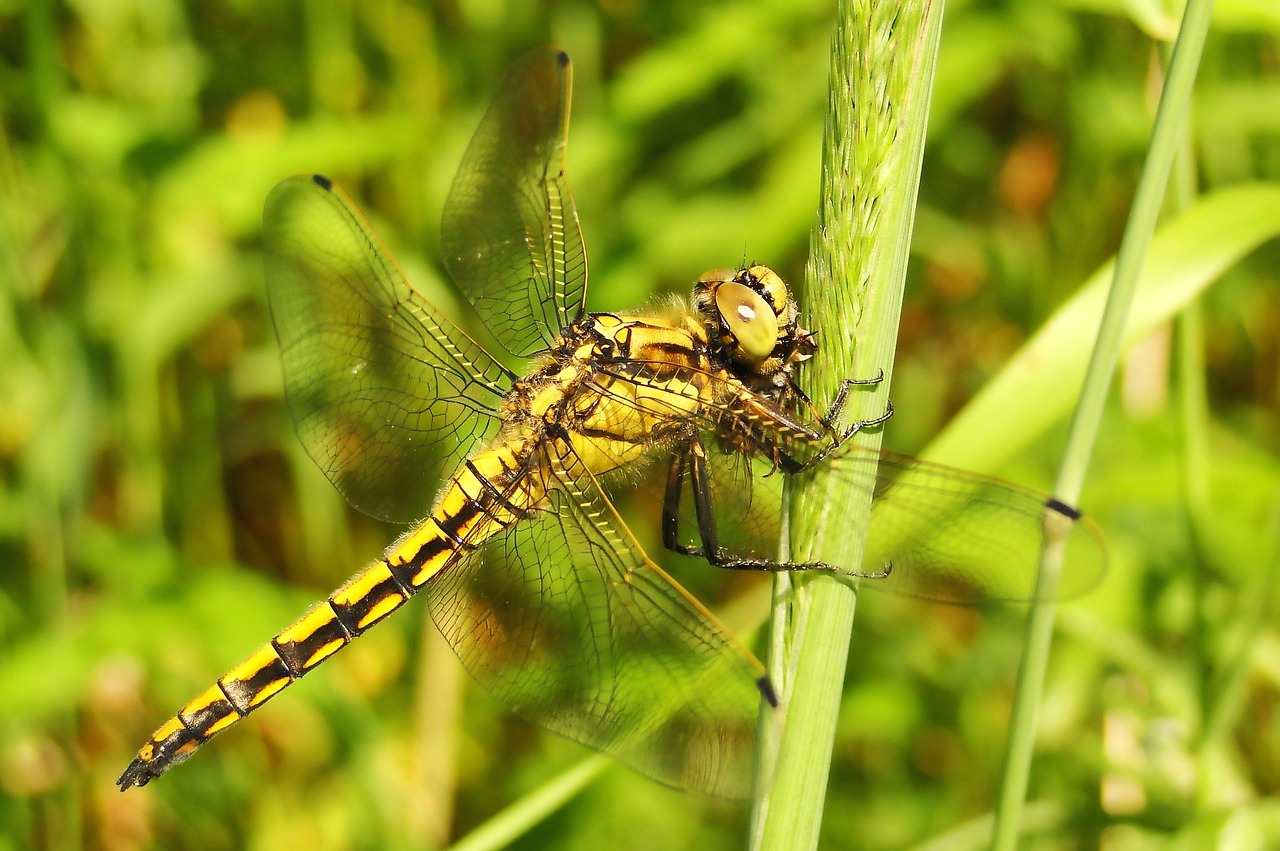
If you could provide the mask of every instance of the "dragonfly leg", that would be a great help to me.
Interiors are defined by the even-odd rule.
[[[813,457],[799,466],[797,472],[803,472],[813,470],[834,452],[841,448],[853,436],[866,429],[881,425],[891,418],[895,412],[891,401],[887,401],[885,412],[874,418],[856,421],[850,424],[842,433],[838,433],[830,443]],[[838,396],[836,402],[841,402]]]
[[[837,394],[826,414],[822,419],[825,426],[833,433],[838,433],[834,425],[839,418],[847,401],[851,391],[854,387],[871,386],[876,386],[882,383],[884,379],[884,372],[882,368],[875,377],[862,379],[846,378],[841,381]]]
[[[894,409],[891,401],[886,399],[886,407],[884,412],[879,416],[869,419],[859,420],[849,425],[840,437],[841,442],[849,439],[861,431],[868,428],[881,425],[890,419],[894,413]]]
[[[663,541],[668,549],[682,554],[704,558],[713,566],[731,570],[780,571],[816,571],[848,573],[841,569],[822,562],[800,563],[788,563],[758,558],[744,558],[728,553],[721,547],[715,519],[704,444],[696,434],[684,451],[674,453],[666,488],[663,512]],[[695,547],[679,543],[679,505],[684,478],[688,474],[694,501],[695,514],[702,546]]]
[[[704,444],[696,433],[684,449],[673,452],[664,496],[662,530],[664,547],[684,555],[703,558],[714,566],[724,569],[772,572],[781,571],[814,571],[834,573],[855,578],[874,580],[885,579],[893,572],[892,562],[886,562],[876,571],[855,571],[822,562],[784,562],[756,557],[743,557],[728,552],[721,546],[716,523]],[[693,494],[695,514],[701,546],[681,544],[679,534],[679,509],[686,474]],[[881,417],[857,427],[865,427],[883,422],[892,412],[892,408]],[[797,469],[807,469],[809,465],[792,461]]]
[[[679,507],[682,486],[686,472],[686,453],[690,450],[682,449],[672,453],[663,505],[662,533],[664,546],[669,550],[684,555],[696,557],[704,557],[703,548],[681,544],[679,540]]]

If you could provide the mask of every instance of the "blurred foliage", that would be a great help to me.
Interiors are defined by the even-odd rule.
[[[437,258],[439,210],[463,148],[502,70],[529,45],[557,41],[577,63],[570,168],[592,262],[592,306],[613,309],[684,289],[702,270],[757,259],[799,278],[816,200],[831,8],[817,0],[690,3],[457,1],[429,8],[400,2],[7,2],[0,12],[0,848],[422,848],[455,839],[580,757],[582,750],[523,725],[468,682],[420,615],[400,615],[155,785],[122,796],[112,782],[154,725],[384,547],[398,533],[349,511],[292,439],[265,302],[258,243],[261,204],[273,184],[293,172],[321,171],[341,182],[380,228],[418,288],[459,316]],[[1274,242],[1231,270],[1202,300],[1210,423],[1209,524],[1192,536],[1181,471],[1186,453],[1167,334],[1132,352],[1117,386],[1085,501],[1107,533],[1114,565],[1103,590],[1064,610],[1033,779],[1035,848],[1277,847],[1280,825],[1280,638],[1274,601],[1280,578],[1280,292]],[[915,451],[1116,246],[1148,135],[1160,37],[1170,33],[1167,2],[954,2],[949,4],[898,360],[889,445]],[[861,606],[826,816],[824,848],[895,848],[923,841],[989,812],[997,782],[1022,612],[934,608],[882,597]],[[1193,139],[1201,186],[1280,178],[1280,15],[1270,3],[1222,0],[1200,76]],[[518,842],[517,848],[733,848],[743,843],[745,808],[678,794],[616,768]],[[701,595],[758,611],[759,584],[697,568],[682,574]],[[1051,481],[1054,440],[1004,475],[1042,487]]]

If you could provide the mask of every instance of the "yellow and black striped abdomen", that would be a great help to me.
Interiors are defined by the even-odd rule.
[[[117,782],[123,788],[143,785],[185,759],[201,745],[272,698],[391,613],[453,563],[459,554],[473,549],[538,508],[546,496],[538,477],[521,473],[529,466],[520,462],[529,455],[524,446],[497,445],[469,459],[447,487],[431,515],[375,561],[228,672],[155,731]]]

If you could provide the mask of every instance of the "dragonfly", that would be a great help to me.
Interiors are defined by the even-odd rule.
[[[515,372],[414,289],[370,225],[339,186],[319,175],[291,177],[275,188],[265,204],[263,240],[269,304],[282,355],[286,396],[298,436],[312,459],[353,506],[376,518],[409,524],[408,530],[379,557],[230,670],[157,729],[117,781],[121,789],[146,785],[297,681],[421,592],[434,622],[475,679],[517,715],[602,752],[669,786],[736,798],[748,790],[758,714],[779,704],[763,665],[709,611],[647,555],[618,514],[618,498],[634,489],[655,495],[665,547],[727,569],[824,571],[911,596],[961,604],[1035,599],[1035,568],[1048,520],[1066,528],[1066,564],[1059,594],[1077,595],[1097,584],[1106,564],[1098,527],[1071,506],[1020,486],[894,454],[857,448],[848,438],[891,414],[836,428],[846,399],[868,380],[847,380],[825,412],[804,392],[798,378],[820,352],[785,281],[766,265],[711,271],[697,278],[690,301],[625,312],[587,312],[587,254],[565,170],[571,79],[567,54],[548,47],[527,55],[510,71],[474,134],[445,203],[441,242],[444,266],[494,340],[527,366]],[[783,480],[819,469],[872,497],[871,529],[862,565],[778,562]]]

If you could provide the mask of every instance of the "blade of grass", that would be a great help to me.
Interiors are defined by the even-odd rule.
[[[1114,263],[1107,263],[1087,279],[1069,301],[1062,305],[958,414],[944,428],[919,457],[980,472],[994,472],[1068,414],[1071,396],[1061,388],[1080,386],[1086,373],[1089,341],[1082,329],[1097,328],[1104,310],[1108,283],[1114,275]],[[1243,183],[1205,193],[1181,215],[1161,226],[1147,253],[1135,298],[1124,329],[1124,346],[1130,346],[1173,317],[1243,257],[1263,243],[1280,235],[1280,183]]]
[[[597,754],[586,758],[487,820],[451,847],[451,851],[484,851],[506,847],[560,808],[615,763],[608,757]]]
[[[815,399],[832,399],[842,378],[874,377],[882,368],[887,379],[870,391],[850,399],[848,417],[873,418],[885,410],[912,227],[943,3],[881,4],[848,0],[839,3],[832,52],[818,222],[811,236],[810,259],[802,301],[823,345],[822,371],[815,370],[811,390]],[[758,848],[807,849],[818,845],[829,767],[856,602],[856,587],[830,576],[776,576],[770,668],[786,715],[773,752],[766,734],[753,811],[752,846]],[[815,477],[792,494],[790,539],[796,560],[820,559],[843,564],[860,564],[870,501],[841,492],[837,481]],[[864,446],[879,447],[879,433],[858,436]]]
[[[1074,413],[1055,495],[1068,504],[1076,504],[1123,340],[1124,327],[1146,251],[1151,240],[1173,162],[1181,144],[1192,89],[1213,6],[1212,0],[1189,0],[1158,107],[1149,152],[1140,177],[1134,202],[1117,257],[1115,276],[1078,404]],[[992,849],[1011,849],[1016,846],[1025,800],[1040,700],[1053,629],[1055,609],[1052,599],[1061,566],[1063,540],[1047,527],[1048,542],[1041,560],[1039,583],[1045,601],[1032,606],[1028,619],[1026,645],[1019,671],[992,844]]]
[[[461,735],[465,686],[464,673],[447,641],[430,620],[430,612],[424,610],[415,700],[416,729],[421,732],[418,750],[419,766],[412,779],[417,786],[414,794],[421,808],[417,824],[422,826],[422,835],[429,847],[444,847],[452,829],[459,781],[457,751]]]
[[[1210,691],[1213,652],[1210,637],[1214,631],[1206,608],[1208,597],[1205,591],[1210,579],[1210,556],[1207,546],[1211,520],[1209,473],[1209,431],[1211,420],[1207,394],[1203,313],[1199,299],[1189,303],[1175,320],[1175,367],[1176,401],[1179,416],[1181,457],[1180,482],[1185,523],[1195,560],[1193,566],[1194,644],[1201,718],[1206,718],[1212,699]],[[1184,129],[1181,145],[1176,153],[1165,208],[1171,213],[1182,213],[1194,200],[1197,186],[1195,155],[1192,134]],[[1201,760],[1196,763],[1200,771],[1200,789],[1205,802],[1212,795],[1206,787],[1205,762]],[[1167,65],[1171,55],[1166,51],[1163,58]],[[1203,736],[1206,729],[1202,723],[1199,733]]]
[[[912,851],[976,851],[987,846],[993,823],[993,815],[987,814],[963,822],[919,845],[913,847]],[[1071,817],[1070,810],[1059,801],[1038,801],[1028,804],[1024,813],[1024,827],[1029,832],[1049,835],[1066,827]]]

